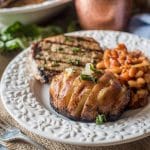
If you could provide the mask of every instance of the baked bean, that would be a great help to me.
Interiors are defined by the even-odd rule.
[[[127,49],[125,45],[126,44],[118,44],[117,47],[117,49],[125,51],[127,51]]]
[[[129,70],[129,75],[131,78],[135,77],[136,73],[137,73],[137,69],[136,68],[132,68],[132,66]]]
[[[104,61],[99,62],[96,66],[96,68],[100,69],[104,69],[105,67]]]
[[[120,56],[125,57],[127,53],[125,52],[127,51],[121,51]]]
[[[112,50],[111,52],[111,56],[114,58],[118,58],[118,53],[117,52]]]
[[[131,64],[132,62],[132,58],[129,56],[127,56],[127,60],[126,58],[125,64]]]
[[[109,68],[110,66],[110,60],[108,59],[104,59],[104,64],[106,68]]]
[[[144,79],[140,77],[140,78],[137,79],[137,83],[142,86],[145,84],[145,80]]]
[[[145,58],[146,57],[142,56],[137,59],[141,62],[145,60]]]
[[[135,51],[130,52],[130,54],[132,57],[136,57],[137,58],[141,56],[142,55],[141,51],[137,50]]]
[[[127,80],[129,79],[129,73],[127,71],[123,73],[121,73],[120,77],[122,78],[120,79]]]
[[[133,64],[141,63],[141,60],[140,62],[138,58],[133,58],[132,60]]]
[[[114,67],[107,70],[110,71],[114,73],[118,73],[117,74],[121,73],[121,68],[117,67]]]
[[[129,80],[128,83],[129,86],[133,88],[134,88],[138,87],[138,83],[134,80]]]
[[[112,49],[107,49],[104,53],[103,57],[103,61],[100,62],[95,66],[99,69],[103,69],[108,70],[115,74],[115,76],[119,79],[121,83],[128,84],[131,89],[133,88],[137,90],[137,91],[145,86],[148,88],[146,89],[150,88],[150,62],[140,51],[136,51],[128,52],[126,46],[123,44],[119,44],[116,48]]]
[[[113,59],[114,60],[110,60],[110,63],[111,67],[116,67],[120,66],[119,62],[117,60]]]
[[[138,68],[148,66],[150,65],[147,61],[143,61],[142,63],[132,65],[132,67],[137,67]]]
[[[104,54],[104,60],[110,57],[111,55],[111,50],[107,49]]]
[[[120,54],[119,59],[124,60],[126,59],[126,55],[121,55]]]
[[[143,87],[143,82],[141,82],[133,80],[129,80],[128,83],[128,85],[132,88],[138,88],[136,89]]]
[[[125,59],[123,59],[119,57],[118,60],[119,63],[123,65],[125,63]]]
[[[139,70],[136,74],[135,78],[136,76],[136,78],[144,76],[142,75],[145,73],[141,70]],[[136,69],[136,68],[135,67],[135,69]]]

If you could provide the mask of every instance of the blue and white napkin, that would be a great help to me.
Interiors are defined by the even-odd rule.
[[[134,34],[136,34],[143,37],[148,38],[150,39],[150,12],[148,15],[148,13],[146,14],[142,14],[136,15],[132,17],[130,22],[129,25],[128,29],[129,31],[130,32]]]

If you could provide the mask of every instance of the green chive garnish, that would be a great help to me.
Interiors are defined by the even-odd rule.
[[[107,120],[106,121],[106,116],[103,114],[99,115],[96,117],[96,124],[99,125],[100,125],[106,122]]]
[[[73,60],[70,59],[69,62],[70,64],[78,66],[81,64],[80,60],[77,59]]]
[[[73,42],[73,38],[69,37],[70,36],[65,36],[65,43],[66,41]]]
[[[83,74],[81,74],[80,77],[82,80],[86,80],[91,81],[95,83],[97,83],[97,81],[98,79],[89,75]]]
[[[80,48],[76,47],[73,47],[72,50],[75,54],[76,53],[80,51]]]
[[[91,65],[90,63],[90,70],[96,73],[102,73],[102,71],[101,70],[97,70],[92,63]]]

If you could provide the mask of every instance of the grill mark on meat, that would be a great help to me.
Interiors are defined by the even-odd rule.
[[[55,52],[56,53],[69,54],[76,55],[80,54],[80,55],[84,54],[95,55],[95,57],[99,58],[98,54],[99,55],[102,55],[102,52],[100,51],[93,51],[92,49],[89,51],[86,50],[88,49],[85,49],[77,47],[71,47],[67,45],[63,45],[52,43],[49,45],[47,45],[44,43],[40,43],[39,47],[43,47],[43,50],[48,52],[51,53]],[[74,49],[78,49],[75,53]],[[46,46],[45,48],[45,44]]]
[[[77,41],[81,41],[85,40],[91,42],[95,42],[95,40],[94,39],[90,37],[86,37],[74,36],[65,35],[66,37],[70,37],[77,40]]]
[[[61,53],[57,52],[45,51],[38,54],[38,55],[34,57],[37,60],[45,60],[47,64],[48,63],[51,63],[48,61],[56,61],[64,63],[71,63],[72,65],[83,66],[87,63],[96,62],[100,59],[101,55],[101,53],[93,53],[95,52],[87,53],[82,53],[78,54],[78,55],[60,52]],[[79,62],[78,64],[74,63],[78,61]]]
[[[86,51],[90,51],[103,52],[102,50],[97,48],[97,49],[85,47],[81,44],[76,45],[74,44],[65,43],[53,42],[49,41],[45,41],[46,43],[57,44],[61,45],[62,46],[68,46],[72,47],[70,46],[76,47],[83,48],[81,49],[86,49]],[[88,47],[90,44],[89,42]],[[91,42],[91,44],[92,44],[92,43]]]
[[[45,38],[45,39],[49,39],[59,41],[57,40],[61,41],[59,40],[63,41],[61,40],[66,40],[66,36],[67,37],[71,38],[71,41],[77,40],[84,41],[95,42],[95,39],[94,39],[90,37],[89,37],[85,36],[87,37],[77,36],[68,35],[60,34],[62,35],[58,35]],[[97,41],[97,43],[98,43],[98,42]]]
[[[83,43],[78,44],[74,45],[74,43],[70,44],[62,42],[59,42],[51,41],[52,37],[50,37],[50,38],[42,40],[39,42],[33,44],[31,50],[32,48],[33,53],[36,53],[33,55],[35,55],[40,51],[42,51],[42,46],[41,44],[47,45],[47,43],[50,43],[51,45],[56,44],[60,46],[68,46],[68,48],[74,48],[72,47],[81,48],[83,52],[87,52],[87,51],[91,52],[94,51],[101,54],[103,53],[103,50],[100,48],[99,43],[97,43],[94,39],[93,42],[95,43],[90,42],[92,43],[86,44],[86,47],[83,47]],[[88,47],[92,45],[93,45],[96,44],[97,48],[98,49],[90,48]],[[84,40],[83,41],[84,43]]]
[[[63,54],[59,54],[58,53],[56,58],[55,56],[56,54],[54,53],[53,53],[47,57],[44,62],[46,62],[43,64],[49,64],[53,61],[56,61],[58,63],[65,63],[70,64],[74,66],[83,66],[87,63],[91,63],[91,59],[89,57],[85,56],[81,57],[80,56],[68,55]],[[37,60],[42,60],[43,62],[43,59],[42,58],[38,58]],[[92,60],[98,61],[98,59],[94,59]]]
[[[50,81],[52,76],[57,74],[61,72],[66,68],[71,67],[79,69],[83,68],[83,66],[87,63],[95,63],[100,60],[102,55],[102,51],[98,43],[93,39],[89,38],[84,38],[80,37],[78,38],[74,37],[70,37],[75,41],[71,42],[65,42],[65,38],[62,34],[61,36],[52,37],[44,39],[38,42],[33,44],[31,48],[32,50],[32,57],[33,61],[37,64],[38,68],[39,68],[38,71],[42,68],[43,70],[39,72],[39,76],[37,79],[39,80],[41,75],[42,75],[41,79],[43,83],[44,79],[45,79],[45,84],[48,80],[48,78],[50,78],[49,82]],[[57,48],[63,49],[64,50],[56,51],[52,49],[56,47]],[[82,45],[83,43],[84,47],[84,48],[73,46],[76,45]],[[78,51],[74,52],[72,49],[72,48],[81,49]],[[93,49],[90,48],[96,47],[97,49],[96,51]],[[79,40],[81,41],[76,41],[76,39]],[[50,41],[50,45],[49,43]],[[89,52],[88,50],[89,48]]]
[[[82,60],[78,59],[73,60],[73,59],[66,60],[64,61],[60,59],[55,59],[57,60],[53,59],[48,59],[50,60],[45,63],[51,64],[53,64],[51,63],[56,61],[56,64],[57,62],[60,67],[60,62],[63,66],[63,64],[67,64],[70,66],[67,67],[71,66],[70,67],[74,66],[78,66],[81,67],[85,66],[86,63],[92,63],[89,61],[83,62]],[[39,60],[44,61],[42,59],[38,59],[37,62],[38,60],[41,61]],[[44,62],[43,66],[45,64]],[[70,64],[71,65],[69,65],[69,64]],[[53,66],[53,68],[54,68],[54,67]]]
[[[100,47],[98,42],[97,42],[93,39],[92,41],[88,41],[86,38],[82,37],[81,36],[78,40],[77,38],[79,37],[69,36],[65,36],[59,35],[61,36],[57,36],[44,39],[45,42],[48,43],[56,44],[65,45],[78,47],[89,50],[98,51],[102,52],[102,49]],[[71,41],[67,41],[66,38],[70,38],[73,40]]]

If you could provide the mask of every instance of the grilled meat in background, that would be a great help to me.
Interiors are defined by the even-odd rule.
[[[97,83],[95,83],[91,81],[86,80],[82,80],[80,77],[80,73],[75,71],[70,72],[66,71],[64,71],[64,72],[54,77],[51,83],[50,88],[50,95],[51,99],[50,102],[53,107],[57,112],[62,114],[74,120],[79,120],[87,122],[95,120],[98,114],[104,114],[106,117],[107,121],[114,121],[118,119],[121,115],[128,104],[130,100],[130,91],[125,87],[121,85],[119,81],[115,78],[113,74],[109,72],[103,74],[103,75],[99,76]]]
[[[80,70],[82,68],[88,63],[92,62],[93,63],[97,63],[102,58],[103,52],[98,42],[97,43],[94,39],[87,37],[86,38],[73,36],[58,35],[60,36],[49,37],[38,42],[33,44],[32,47],[32,51],[31,66],[36,79],[37,79],[44,83],[48,83],[54,75],[55,75],[62,72],[65,68],[72,67]]]

